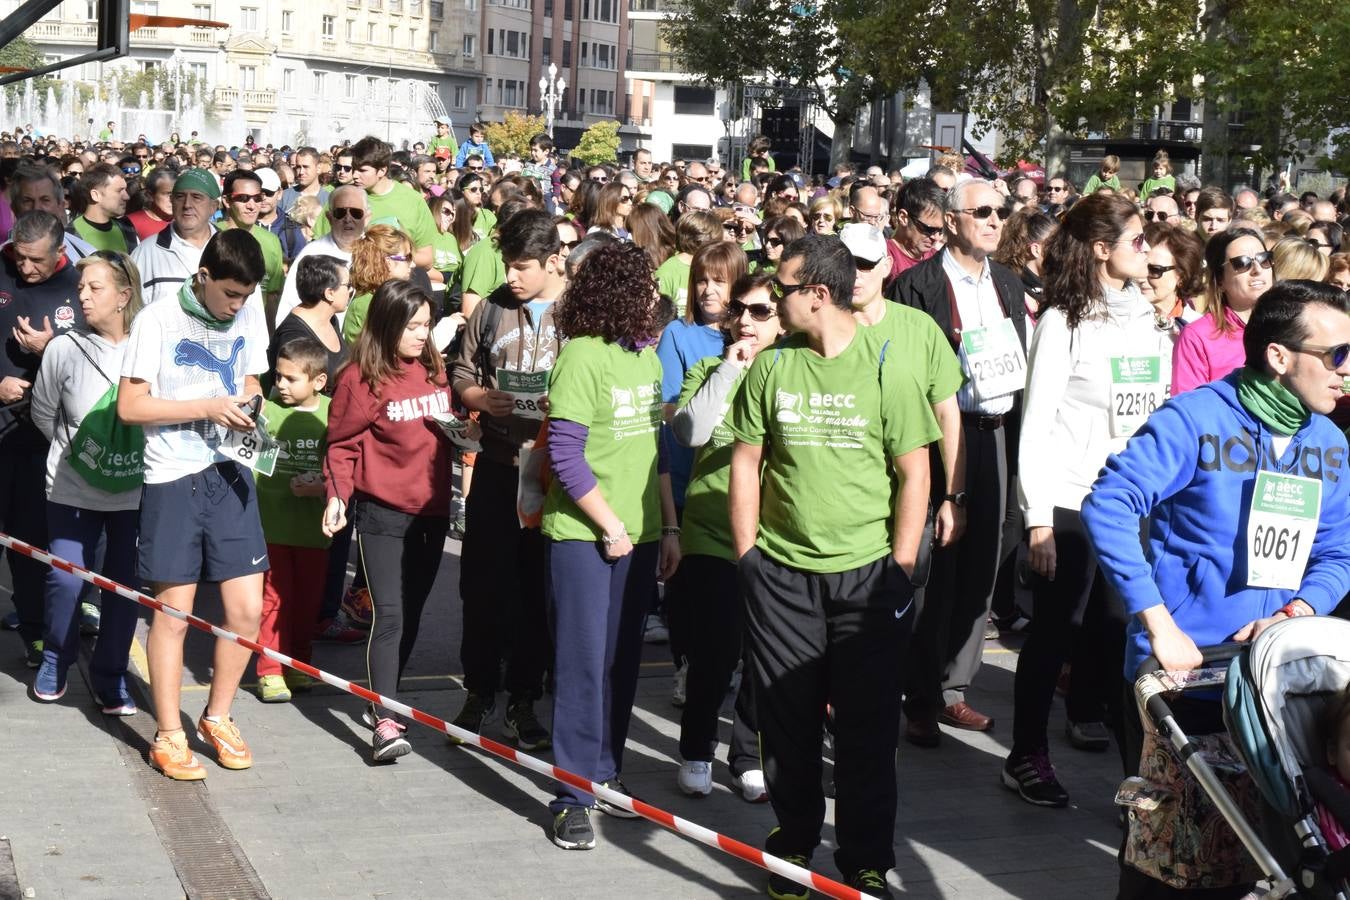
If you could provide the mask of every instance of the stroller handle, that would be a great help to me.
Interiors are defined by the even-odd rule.
[[[1248,643],[1227,642],[1222,644],[1199,648],[1202,655],[1202,667],[1209,667],[1215,663],[1225,663],[1231,661]],[[1161,665],[1155,655],[1150,655],[1142,661],[1136,673],[1136,678],[1161,670]]]

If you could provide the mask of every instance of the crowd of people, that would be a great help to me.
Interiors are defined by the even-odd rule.
[[[7,533],[190,611],[199,584],[219,585],[227,629],[306,662],[316,641],[364,642],[370,689],[396,698],[449,536],[459,539],[465,697],[453,724],[477,733],[498,711],[516,744],[619,793],[643,642],[670,644],[680,728],[677,790],[701,797],[712,792],[722,706],[734,698],[728,776],[743,800],[773,804],[769,852],[808,866],[824,827],[823,741],[832,745],[837,866],[852,887],[889,897],[899,741],[939,749],[946,729],[989,732],[996,723],[969,702],[987,637],[1022,630],[1005,786],[1036,807],[1067,806],[1048,739],[1055,692],[1065,693],[1067,743],[1084,752],[1119,748],[1124,775],[1137,772],[1142,729],[1129,690],[1145,656],[1177,670],[1198,666],[1201,646],[1253,637],[1281,617],[1331,613],[1350,588],[1343,379],[1350,374],[1350,255],[1341,251],[1348,198],[1203,186],[1159,153],[1137,191],[1122,185],[1114,156],[1079,190],[1065,175],[987,179],[945,155],[921,178],[842,167],[823,185],[777,167],[763,138],[735,170],[701,159],[660,165],[639,149],[628,167],[561,163],[547,134],[533,138],[527,160],[493,156],[481,122],[458,144],[444,122],[435,137],[401,151],[373,137],[335,148],[212,147],[176,140],[118,145],[0,134],[0,325],[8,328],[0,375],[0,522]],[[83,604],[77,578],[11,552],[16,627],[42,703],[62,698],[84,633],[97,633],[90,674],[104,714],[135,715],[126,666],[138,611],[113,593]],[[146,642],[157,731],[149,763],[174,780],[207,777],[196,746],[229,770],[254,763],[230,711],[251,656],[218,640],[208,701],[188,736],[179,705],[185,624],[155,613]],[[632,818],[630,811],[561,782],[550,805],[553,843],[570,850],[595,847],[591,810]],[[1251,499],[1256,480],[1315,497],[1277,543],[1259,535],[1278,524]],[[388,763],[412,751],[399,716],[369,705],[372,759]],[[258,699],[284,703],[311,681],[259,658]],[[1123,865],[1122,897],[1170,896],[1175,889]],[[807,889],[773,874],[770,897],[805,898]]]

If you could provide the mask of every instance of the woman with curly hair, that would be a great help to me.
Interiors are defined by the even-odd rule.
[[[349,344],[353,344],[361,332],[372,297],[381,284],[390,279],[405,281],[410,279],[413,267],[411,241],[405,233],[390,225],[373,225],[367,229],[366,234],[352,246],[351,285],[354,296],[346,311],[343,322],[343,336]]]
[[[557,650],[554,672],[553,746],[556,765],[625,794],[620,778],[624,747],[637,686],[644,621],[659,569],[662,579],[672,576],[680,559],[679,531],[661,439],[661,365],[653,347],[662,329],[651,268],[641,248],[617,241],[589,253],[560,301],[554,318],[558,334],[567,340],[550,374],[548,439],[554,476],[546,497],[542,527],[547,538],[554,646]],[[559,782],[551,805],[553,842],[564,849],[591,849],[596,844],[589,813],[593,804],[608,814],[631,819],[635,814]]]

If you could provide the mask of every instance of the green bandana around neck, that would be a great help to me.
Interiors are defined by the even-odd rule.
[[[232,325],[233,319],[220,320],[212,316],[196,296],[192,286],[194,279],[188,279],[183,284],[178,296],[180,307],[187,314],[213,330],[224,331]]]
[[[1309,420],[1311,413],[1298,397],[1271,376],[1245,367],[1240,371],[1237,387],[1237,395],[1241,405],[1277,434],[1284,436],[1292,435]]]

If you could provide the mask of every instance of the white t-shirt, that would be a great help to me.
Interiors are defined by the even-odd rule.
[[[122,376],[147,381],[152,397],[175,400],[199,400],[243,394],[246,375],[258,376],[266,372],[268,338],[260,304],[246,303],[226,330],[213,330],[184,312],[176,299],[147,305],[134,320],[122,368]],[[146,439],[144,454],[146,484],[167,483],[200,471],[225,458],[215,452],[228,431],[207,419],[175,425],[144,427]]]
[[[296,281],[299,261],[307,256],[316,254],[332,256],[349,266],[351,262],[351,253],[340,248],[329,234],[306,244],[292,260],[279,301],[273,327],[279,326],[299,303]]]

